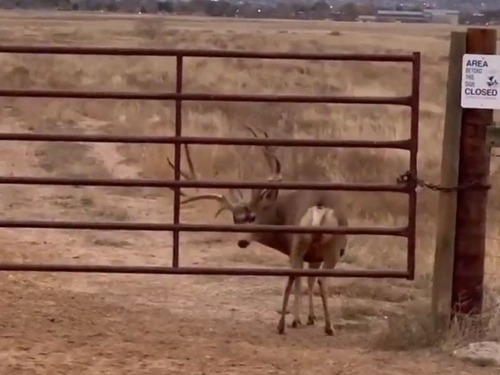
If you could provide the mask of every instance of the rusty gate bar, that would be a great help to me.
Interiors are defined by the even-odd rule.
[[[410,156],[409,169],[410,175],[414,177],[408,184],[409,201],[408,204],[408,228],[407,247],[408,251],[407,256],[407,270],[409,274],[409,279],[413,280],[415,276],[416,228],[417,196],[416,190],[417,162],[417,158],[419,135],[419,109],[421,56],[420,52],[413,53],[412,70],[412,75],[411,96],[412,100],[411,107],[410,132],[412,142],[410,142]]]
[[[180,180],[142,179],[91,179],[75,178],[41,177],[5,176],[0,176],[0,185],[14,184],[19,185],[43,185],[66,186],[98,186],[121,187],[182,188],[241,188],[245,189],[271,187],[288,190],[292,189],[315,190],[360,191],[394,192],[397,193],[408,193],[411,189],[407,185],[399,184],[391,184],[357,183],[353,184],[343,183],[321,182],[313,184],[304,182],[279,182],[247,181],[243,182],[229,181],[214,181],[200,180],[196,181]]]
[[[97,134],[93,135],[73,134],[48,134],[26,133],[0,133],[0,141],[30,141],[37,142],[41,141],[60,142],[117,143],[138,144],[173,144],[177,143],[182,144],[215,145],[243,145],[247,146],[251,145],[260,146],[268,145],[283,146],[295,146],[326,147],[331,148],[335,147],[352,148],[376,148],[399,149],[411,150],[411,139],[390,141],[352,140],[297,139],[267,138],[200,137],[194,136],[183,136],[179,137],[171,136],[137,136],[105,135]]]
[[[171,267],[151,266],[124,266],[90,265],[52,264],[32,264],[10,263],[0,263],[0,270],[9,271],[52,272],[75,272],[98,273],[116,273],[139,274],[183,275],[198,275],[202,274],[211,275],[219,275],[234,276],[238,275],[259,276],[288,276],[289,274],[301,276],[332,276],[343,277],[400,278],[406,278],[409,274],[405,271],[399,271],[390,269],[386,270],[345,270],[341,269],[325,270],[314,270],[308,269],[296,270],[288,270],[285,268],[229,268],[207,267],[179,267],[175,268]]]
[[[124,92],[114,91],[110,92],[90,91],[40,90],[28,89],[24,90],[0,89],[0,97],[46,98],[85,99],[103,99],[126,100],[162,100],[203,101],[238,102],[257,102],[280,103],[291,103],[358,104],[387,105],[393,105],[410,106],[411,100],[411,96],[396,97],[361,97],[339,96],[331,95],[327,96],[299,95],[267,95],[259,94],[251,95],[237,94],[183,93],[180,94],[168,92],[149,93],[135,92]]]
[[[175,102],[175,136],[177,139],[182,136],[182,101],[179,97]],[[176,94],[180,95],[182,93],[183,83],[183,59],[182,55],[176,55]],[[173,250],[172,257],[172,267],[179,267],[179,251],[180,235],[179,231],[176,227],[172,233]],[[174,145],[174,180],[179,181],[181,177],[180,169],[181,161],[181,144],[177,142]],[[180,202],[181,194],[180,187],[178,186],[174,188],[173,219],[174,224],[179,224],[180,220]]]
[[[88,55],[117,56],[156,56],[173,57],[177,56],[190,57],[219,58],[273,59],[302,60],[308,60],[315,61],[319,60],[340,61],[389,62],[412,62],[414,57],[407,54],[358,54],[326,53],[300,53],[278,52],[254,52],[222,50],[205,50],[150,48],[100,47],[49,46],[0,45],[0,53],[11,53],[18,54],[22,53],[33,54]]]
[[[414,179],[404,184],[354,184],[332,183],[252,182],[180,181],[181,144],[259,145],[404,149],[410,152],[410,162],[409,171],[412,176],[417,177],[418,119],[420,73],[420,54],[404,55],[307,54],[224,51],[148,49],[126,48],[91,48],[44,46],[0,46],[0,53],[72,54],[87,55],[144,56],[167,56],[176,58],[176,92],[161,92],[151,93],[129,92],[42,90],[16,90],[0,89],[0,96],[9,97],[94,99],[166,100],[175,101],[175,136],[113,136],[101,135],[0,133],[0,141],[30,141],[151,143],[175,145],[174,180],[98,179],[47,178],[23,176],[0,176],[0,184],[46,185],[117,186],[168,187],[174,188],[174,215],[172,224],[156,223],[92,222],[15,220],[0,220],[0,227],[11,228],[168,231],[173,233],[172,267],[88,265],[0,263],[0,271],[79,272],[131,273],[152,274],[197,274],[274,276],[295,275],[380,278],[385,277],[414,279],[415,261],[416,187]],[[180,223],[180,187],[237,188],[270,187],[285,189],[309,189],[355,191],[383,191],[409,194],[408,225],[403,227],[339,227],[330,229],[314,227],[263,225],[220,225]],[[266,102],[273,103],[317,103],[391,105],[407,106],[411,108],[411,139],[392,141],[317,140],[193,137],[182,137],[182,101]],[[412,66],[412,84],[411,95],[395,97],[375,97],[276,95],[241,95],[198,93],[182,93],[183,57],[224,58],[247,58],[270,59],[348,61],[387,62],[410,62]],[[191,232],[234,232],[241,233],[264,232],[314,233],[360,235],[378,235],[407,237],[408,258],[406,271],[390,270],[298,270],[270,268],[179,267],[179,235],[180,231]]]
[[[243,226],[233,225],[191,224],[181,223],[177,224],[124,222],[94,222],[60,221],[10,220],[0,220],[0,227],[7,228],[62,229],[113,230],[160,231],[172,231],[176,229],[180,231],[189,232],[227,232],[238,233],[271,232],[341,234],[378,235],[407,237],[408,233],[408,227],[342,227],[326,229],[320,227],[304,226],[282,225],[255,225],[247,224]]]

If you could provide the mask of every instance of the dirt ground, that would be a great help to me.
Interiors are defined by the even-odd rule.
[[[57,287],[65,277],[57,277],[59,282],[44,286],[39,285],[40,279],[11,280],[3,277],[2,304],[1,374],[166,374],[212,373],[225,374],[367,374],[493,374],[495,370],[484,370],[453,361],[443,356],[426,352],[408,353],[381,352],[365,346],[362,332],[341,331],[333,338],[325,338],[318,329],[290,330],[286,336],[278,336],[274,330],[274,316],[260,310],[278,298],[258,298],[254,292],[243,305],[237,294],[220,296],[216,291],[221,283],[201,278],[154,279],[131,277],[109,279],[99,283],[99,287],[87,287],[92,277],[76,276],[70,284],[84,284],[79,287]],[[240,290],[252,287],[252,283],[241,282]]]
[[[315,327],[289,328],[283,337],[276,333],[277,313],[285,280],[281,278],[163,276],[2,273],[1,278],[1,303],[0,374],[109,374],[113,373],[172,374],[204,373],[245,374],[317,373],[324,374],[410,374],[457,374],[484,373],[433,351],[397,352],[377,350],[370,336],[383,319],[384,305],[388,313],[395,307],[386,302],[352,298],[359,305],[378,304],[378,316],[349,316],[349,310],[341,307],[348,302],[342,292],[358,281],[335,281],[332,302],[337,331],[333,338],[323,335],[321,318]],[[3,230],[0,241],[4,260],[107,264],[168,264],[170,257],[170,235],[151,233]],[[143,220],[158,221],[163,216],[154,209],[155,197],[141,199],[114,194],[107,197],[99,189],[43,187],[30,189],[24,195],[16,188],[3,188],[2,209],[13,217],[29,217],[34,207],[47,218],[126,217],[127,221]],[[182,264],[241,266],[241,251],[220,235],[182,235]],[[26,150],[7,144],[4,150],[20,168],[37,169],[36,165],[22,165],[23,161],[42,152],[37,148]],[[265,262],[286,265],[286,260],[263,249],[252,249],[253,254]],[[92,160],[100,168],[105,168],[105,160]],[[83,209],[75,214],[70,211],[83,203]],[[366,281],[366,285],[377,283],[383,285],[383,281]],[[88,149],[89,155],[99,155],[96,151]],[[193,208],[187,217],[198,214]],[[335,293],[335,286],[345,286]],[[316,308],[321,312],[318,297]]]
[[[316,295],[315,302],[319,320],[315,327],[287,328],[286,335],[277,335],[276,328],[285,278],[190,276],[141,276],[133,275],[0,273],[0,374],[250,374],[434,375],[441,374],[494,374],[496,370],[479,368],[453,359],[448,351],[433,348],[398,351],[386,349],[383,337],[403,343],[414,335],[412,321],[395,334],[387,323],[397,316],[404,316],[406,305],[428,301],[430,280],[428,261],[421,260],[416,282],[377,280],[331,279],[331,303],[336,335],[328,338],[323,332],[320,299]],[[0,233],[0,261],[87,264],[134,265],[169,265],[171,257],[171,235],[167,233],[142,232],[2,229]],[[0,208],[5,219],[171,222],[172,210],[170,200],[155,189],[135,189],[66,187],[0,186]],[[3,142],[0,160],[0,174],[28,176],[80,176],[129,178],[143,176],[143,167],[116,145]],[[125,118],[135,126],[149,107],[132,104],[128,107],[114,107],[116,118],[108,120],[105,106],[82,105],[72,112],[58,101],[4,101],[0,106],[1,131],[109,132],[111,123]],[[181,234],[181,264],[204,266],[285,266],[288,259],[258,245],[242,251],[235,246],[235,234]],[[39,43],[48,41],[70,44],[92,39],[92,44],[102,45],[92,28],[97,26],[86,15],[65,23],[59,16],[44,14],[44,21],[37,21],[37,15],[3,12],[0,33],[11,42]],[[6,59],[0,70],[5,85],[22,86],[31,79],[44,86],[64,87],[63,79],[74,79],[76,73],[47,65],[31,66],[28,59],[12,60]],[[357,253],[348,255],[338,268],[372,264],[405,263],[405,253],[386,242],[354,242]],[[138,43],[131,33],[155,36],[155,32],[145,24],[132,26],[122,19],[120,25],[100,20],[99,30],[112,30],[114,41],[121,45]],[[254,37],[250,27],[227,21],[224,31],[208,36],[222,43],[233,28],[238,29],[253,50],[260,42],[260,36]],[[207,207],[191,206],[183,210],[182,222],[213,220]],[[424,84],[429,85],[442,75],[441,58],[432,56],[425,66],[426,75],[432,70],[434,78],[424,78]],[[178,37],[178,30],[204,28],[195,17],[170,26],[168,37]],[[426,99],[424,121],[440,121],[441,108],[430,99]],[[444,27],[431,30],[419,29],[431,44],[432,34],[439,32],[431,47],[442,51]],[[307,32],[303,38],[325,32],[329,25],[300,23]],[[264,31],[274,35],[285,24],[272,21],[259,23]],[[97,83],[105,85],[110,76],[106,69],[88,64],[85,68],[100,70]],[[419,248],[433,248],[428,235],[419,237]],[[408,42],[398,35],[393,38],[398,48],[408,47]],[[360,32],[360,26],[347,24],[341,33]],[[222,120],[214,115],[199,114],[194,120]],[[360,34],[360,43],[373,44],[374,37]],[[293,30],[282,38],[302,38],[302,34]],[[147,80],[147,67],[132,73]],[[440,164],[433,159],[424,165],[437,170]],[[198,44],[211,42],[203,36],[196,34]],[[82,82],[93,82],[94,76],[79,76]],[[36,81],[42,73],[47,75],[47,81]],[[386,215],[388,222],[397,223],[397,218]],[[326,43],[336,43],[328,33]],[[192,37],[181,34],[185,44]],[[393,35],[389,27],[382,32]],[[249,77],[234,76],[241,81]],[[241,43],[236,37],[230,43]],[[165,115],[156,107],[158,116]],[[428,139],[436,139],[431,131]],[[277,38],[274,46],[282,45]],[[145,84],[138,79],[133,84]]]
[[[174,374],[209,373],[232,374],[395,374],[491,374],[493,370],[479,369],[452,359],[449,354],[428,350],[401,352],[378,350],[371,337],[383,321],[383,316],[350,318],[341,307],[349,301],[340,293],[332,293],[333,314],[337,331],[335,336],[327,337],[323,334],[321,317],[316,327],[288,328],[285,336],[276,334],[277,313],[285,280],[248,277],[175,277],[120,275],[40,274],[35,275],[6,273],[1,275],[1,303],[0,374]],[[168,261],[168,240],[157,234],[131,236],[110,233],[100,236],[90,233],[24,233],[4,231],[0,245],[18,258],[42,261],[120,264],[159,264]],[[182,263],[222,264],[221,258],[235,256],[238,251],[228,241],[206,240],[201,235],[184,240],[182,250]],[[26,201],[25,214],[29,213],[29,207],[59,194],[53,192]],[[134,205],[131,199],[121,202],[132,212],[147,209],[144,204]],[[379,300],[353,300],[361,304],[382,304]],[[348,283],[335,280],[336,285],[344,284],[348,292]],[[318,297],[315,308],[320,311]],[[379,314],[383,314],[383,307],[378,307]],[[387,304],[388,312],[395,307]]]
[[[268,312],[278,300],[277,296],[260,297],[249,289],[256,290],[262,283],[234,280],[223,280],[240,284],[228,293],[219,291],[221,282],[203,278],[180,278],[106,277],[99,281],[94,277],[73,277],[57,276],[57,281],[45,279],[45,284],[38,278],[2,278],[2,307],[1,374],[187,374],[192,373],[251,374],[393,374],[492,374],[495,370],[480,369],[454,361],[444,356],[425,352],[401,353],[377,351],[365,345],[365,332],[345,330],[332,337],[323,336],[321,330],[311,328],[289,331],[285,337],[277,335],[274,328],[275,317]],[[63,287],[63,279],[72,286]],[[246,295],[242,304],[241,293]]]

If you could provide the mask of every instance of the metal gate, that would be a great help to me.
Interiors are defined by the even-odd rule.
[[[0,46],[0,53],[13,53],[76,55],[138,56],[153,56],[174,57],[176,61],[176,92],[155,93],[45,90],[0,90],[0,97],[108,99],[131,100],[162,100],[175,101],[175,136],[127,136],[19,133],[0,133],[0,141],[34,141],[155,144],[174,144],[174,149],[175,180],[143,179],[105,179],[43,178],[24,176],[0,176],[0,184],[36,185],[134,187],[155,187],[174,188],[173,224],[148,223],[0,220],[0,227],[9,228],[112,230],[155,231],[171,231],[173,235],[173,254],[171,267],[151,266],[73,265],[67,264],[0,263],[0,271],[75,272],[155,274],[252,275],[258,276],[315,275],[346,277],[399,278],[413,279],[415,271],[416,199],[420,66],[420,53],[400,55],[346,54],[304,54],[195,50],[178,50],[135,48],[87,48],[44,46],[39,47],[19,46]],[[295,226],[186,224],[180,222],[180,191],[181,187],[192,188],[255,188],[272,187],[284,189],[309,189],[355,191],[393,192],[408,194],[409,201],[408,224],[403,227],[355,227],[328,229]],[[186,101],[264,102],[397,105],[411,107],[411,138],[392,141],[348,140],[323,140],[192,137],[182,136],[182,104]],[[387,184],[361,184],[288,182],[180,181],[181,144],[306,146],[311,147],[401,149],[409,151],[410,155],[408,177],[403,183]],[[179,233],[183,232],[250,232],[335,233],[396,236],[407,238],[407,270],[292,270],[288,268],[242,268],[180,267]],[[400,97],[302,96],[298,95],[240,95],[183,93],[183,61],[188,57],[346,61],[385,62],[411,63],[412,69],[412,87],[409,95]]]

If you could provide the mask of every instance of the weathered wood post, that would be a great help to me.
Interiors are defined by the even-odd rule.
[[[436,330],[445,330],[450,320],[451,310],[452,278],[454,261],[455,241],[455,220],[457,208],[457,192],[453,190],[440,191],[439,195],[435,258],[434,263],[432,293],[432,311]],[[458,185],[460,143],[462,114],[461,101],[462,56],[466,53],[466,32],[452,32],[450,42],[446,106],[442,146],[441,179],[440,185],[452,187]]]
[[[486,223],[487,190],[489,175],[489,148],[487,144],[487,129],[493,122],[493,108],[500,108],[500,77],[490,73],[492,68],[500,70],[500,57],[492,57],[496,52],[496,30],[481,28],[470,28],[466,32],[452,32],[451,37],[449,61],[446,109],[443,140],[443,151],[441,170],[441,187],[451,187],[440,192],[432,293],[432,311],[436,329],[447,329],[451,319],[458,313],[480,313],[482,309]]]
[[[452,314],[479,314],[482,310],[485,251],[487,199],[489,179],[490,153],[487,143],[488,126],[493,125],[493,108],[500,108],[500,76],[498,72],[500,65],[500,56],[490,56],[496,54],[496,30],[484,28],[471,28],[467,30],[466,53],[463,60],[461,103],[463,110],[462,118],[458,185],[466,188],[458,190],[452,296]]]

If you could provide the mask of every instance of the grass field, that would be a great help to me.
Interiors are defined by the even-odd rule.
[[[327,339],[319,327],[289,330],[284,338],[275,332],[284,279],[241,277],[165,277],[114,275],[2,274],[2,349],[1,374],[105,373],[178,374],[190,373],[259,374],[303,373],[332,374],[452,374],[486,373],[450,359],[446,351],[465,338],[452,338],[436,348],[422,348],[433,342],[426,310],[428,301],[433,257],[437,194],[425,189],[419,193],[418,220],[417,276],[415,282],[332,279],[331,293],[337,336]],[[423,54],[419,165],[420,178],[439,183],[440,158],[450,26],[361,24],[295,21],[220,20],[190,17],[117,16],[65,13],[5,12],[0,14],[1,43],[102,46],[230,49],[256,51],[407,53],[420,50]],[[410,65],[386,63],[341,63],[190,58],[185,61],[185,91],[210,93],[325,94],[372,96],[407,95],[410,87]],[[272,135],[348,139],[399,139],[409,136],[409,110],[396,107],[286,104],[184,103],[184,134],[225,136],[244,133],[243,125],[255,125],[267,129]],[[169,58],[5,55],[0,55],[0,83],[2,88],[32,88],[155,91],[174,90],[175,61]],[[0,116],[3,131],[32,131],[98,134],[173,134],[174,104],[161,102],[25,99],[1,99]],[[0,204],[6,218],[70,220],[172,222],[172,194],[169,190],[68,187],[2,187]],[[172,146],[24,143],[2,143],[1,175],[113,177],[172,177],[165,158],[174,154]],[[167,265],[171,256],[171,234],[121,232],[2,230],[0,238],[0,259],[6,261]],[[392,183],[407,169],[408,155],[404,151],[343,149],[333,150],[284,148],[279,151],[286,179]],[[285,266],[288,259],[256,244],[246,251],[236,248],[233,234],[182,234],[182,265],[257,266]],[[255,147],[195,146],[192,151],[199,174],[212,179],[265,178],[264,171],[244,162],[262,158]],[[406,260],[405,240],[380,237],[360,236],[350,238],[350,248],[339,268],[405,268]],[[352,224],[394,226],[406,223],[407,207],[405,198],[392,194],[345,193]],[[495,187],[490,193],[488,234],[487,285],[493,292],[498,286],[500,195]],[[213,204],[191,204],[181,213],[184,222],[213,222]],[[492,160],[492,186],[500,184],[497,158]],[[223,215],[216,221],[229,223],[229,218]],[[386,351],[395,348],[412,350],[400,352]],[[499,334],[492,325],[491,337]]]

